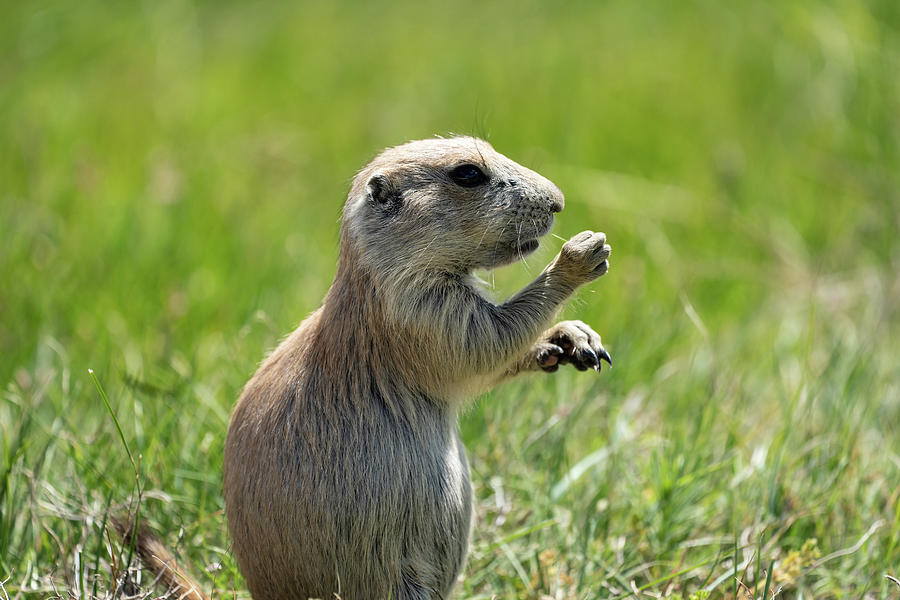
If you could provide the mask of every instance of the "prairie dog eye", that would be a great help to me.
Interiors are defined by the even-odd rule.
[[[489,180],[480,168],[472,164],[464,164],[454,168],[449,174],[450,178],[458,185],[464,187],[474,187],[483,184]]]

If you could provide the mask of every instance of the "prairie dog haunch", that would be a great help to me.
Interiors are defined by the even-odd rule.
[[[269,356],[247,384],[232,417],[225,448],[225,499],[234,553],[255,600],[275,600],[340,597],[344,600],[448,598],[465,561],[472,520],[472,494],[466,454],[457,434],[457,410],[466,399],[522,371],[553,370],[568,362],[580,369],[599,368],[601,359],[610,360],[597,334],[580,320],[551,324],[555,313],[576,288],[606,273],[610,251],[604,234],[585,231],[573,237],[535,280],[507,301],[497,305],[481,295],[472,270],[508,264],[534,251],[564,205],[563,193],[549,180],[503,156],[481,139],[461,137],[416,141],[385,150],[355,176],[343,213],[339,259],[335,279],[322,304]]]

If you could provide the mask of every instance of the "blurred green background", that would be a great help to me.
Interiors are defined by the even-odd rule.
[[[487,138],[499,151],[553,179],[568,197],[553,233],[564,239],[586,228],[605,231],[613,247],[611,273],[579,294],[563,315],[588,321],[603,335],[617,366],[601,375],[567,372],[509,383],[478,400],[460,419],[472,464],[478,510],[472,554],[457,596],[475,598],[739,597],[781,596],[895,598],[900,554],[900,244],[900,4],[894,0],[746,2],[463,2],[162,2],[3,2],[0,7],[0,441],[0,577],[10,598],[106,597],[123,565],[117,541],[102,534],[105,517],[142,493],[144,516],[192,561],[204,585],[223,595],[243,586],[229,553],[220,482],[222,445],[232,405],[265,353],[320,303],[334,273],[341,207],[353,174],[383,147],[433,135],[468,134]],[[485,276],[500,300],[537,274],[563,242],[549,235],[538,255]],[[138,468],[134,468],[88,369],[103,386]]]

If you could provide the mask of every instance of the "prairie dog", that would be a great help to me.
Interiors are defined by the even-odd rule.
[[[480,293],[472,270],[507,264],[534,251],[564,205],[563,193],[549,180],[496,152],[486,141],[468,137],[416,141],[385,150],[355,176],[343,212],[339,260],[335,279],[322,305],[272,352],[246,386],[232,416],[225,447],[224,480],[227,517],[236,558],[255,600],[280,600],[316,598],[417,600],[449,598],[465,560],[472,523],[472,493],[466,454],[457,432],[457,410],[469,397],[521,371],[552,370],[568,362],[583,370],[610,360],[598,334],[579,320],[551,325],[555,313],[576,288],[606,273],[610,251],[604,234],[585,231],[573,237],[535,280],[507,301],[496,305]]]

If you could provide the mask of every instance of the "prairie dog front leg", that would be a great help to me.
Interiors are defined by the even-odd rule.
[[[560,306],[578,287],[605,274],[609,267],[608,258],[611,251],[604,233],[585,231],[578,234],[565,243],[557,256],[534,281],[509,300],[498,306],[487,304],[485,310],[474,313],[471,326],[482,332],[488,332],[491,344],[484,345],[484,336],[470,336],[473,342],[471,350],[476,353],[481,364],[509,365],[501,376],[513,374],[522,369],[522,357],[547,326]]]

